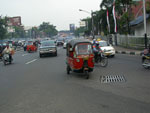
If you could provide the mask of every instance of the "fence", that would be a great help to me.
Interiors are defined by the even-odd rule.
[[[117,40],[117,45],[120,46],[128,48],[139,49],[144,49],[145,45],[145,40],[144,36],[135,36],[125,35],[121,35],[117,34],[116,36],[117,38],[116,42]],[[114,35],[110,35],[101,37],[101,39],[105,40],[109,42],[110,42],[110,38],[112,40],[112,44],[115,45],[115,35],[113,34]],[[148,36],[148,41],[147,41],[149,45],[150,43],[150,36]],[[99,37],[101,36],[96,36],[96,38]]]

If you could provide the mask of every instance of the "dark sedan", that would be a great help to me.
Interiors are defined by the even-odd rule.
[[[46,40],[48,41],[43,41],[42,40],[41,45],[39,49],[39,56],[42,57],[43,55],[47,55],[48,53],[48,55],[52,54],[56,56],[57,56],[57,47],[55,45],[55,41],[53,40]]]

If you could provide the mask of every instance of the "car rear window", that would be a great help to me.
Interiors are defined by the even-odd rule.
[[[109,46],[107,42],[99,42],[99,46],[102,47]]]
[[[53,41],[45,41],[47,42],[42,42],[42,44],[40,45],[45,46],[55,46],[55,42]]]

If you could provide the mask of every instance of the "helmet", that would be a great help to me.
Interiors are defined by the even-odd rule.
[[[98,45],[99,47],[99,42],[98,41],[95,42],[97,47]]]
[[[9,48],[9,44],[7,42],[6,47]]]

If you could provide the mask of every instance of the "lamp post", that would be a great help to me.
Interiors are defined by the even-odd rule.
[[[91,15],[92,23],[92,33],[93,39],[95,39],[94,28],[94,22],[93,15],[93,11],[91,9],[91,13],[85,10],[80,9],[78,10],[86,13],[87,13]]]

